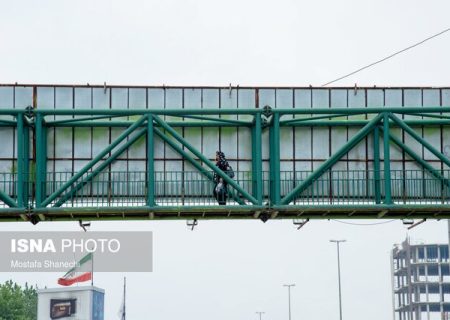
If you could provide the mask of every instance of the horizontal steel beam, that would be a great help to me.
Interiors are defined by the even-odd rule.
[[[320,121],[305,119],[299,121],[280,122],[280,127],[363,127],[371,120],[324,120]],[[76,119],[70,119],[70,121],[58,122],[52,122],[50,121],[45,124],[46,127],[73,127],[80,128],[85,127],[126,128],[135,122],[133,121],[89,121],[85,120],[81,121],[71,121]],[[234,124],[229,122],[217,121],[166,121],[172,127],[181,128],[185,127],[186,128],[192,127],[196,128],[205,127],[227,127],[231,128],[244,127],[251,127],[251,123]],[[404,120],[404,123],[411,127],[430,126],[450,126],[450,120],[444,119],[439,120],[421,119],[415,120]],[[13,121],[12,123],[0,123],[0,127],[16,127],[17,123]],[[393,127],[399,127],[395,122],[391,121],[390,124]],[[155,124],[155,127],[160,127],[159,125]],[[338,115],[337,117],[342,117],[342,115]]]
[[[371,120],[325,120],[319,121],[306,119],[302,121],[296,122],[293,121],[282,124],[283,127],[362,127],[367,124]],[[412,120],[404,120],[404,124],[405,123],[410,126],[442,126],[450,125],[450,120],[445,119],[439,120],[422,119]],[[399,127],[394,121],[390,121],[390,126],[395,127]]]
[[[201,116],[210,115],[254,115],[260,113],[264,113],[264,109],[254,108],[221,109],[215,108],[191,109],[179,109],[170,108],[150,109],[57,109],[49,109],[41,108],[33,109],[33,114],[52,115],[90,115],[125,116],[142,115],[151,114],[158,115],[181,116],[197,115]],[[269,113],[272,114],[277,113],[281,116],[288,115],[299,115],[303,114],[308,115],[312,114],[319,115],[339,115],[348,116],[360,114],[377,114],[385,112],[400,114],[406,114],[419,115],[423,113],[427,115],[431,114],[450,113],[450,106],[411,107],[393,106],[366,107],[362,108],[349,108],[345,106],[341,107],[336,107],[331,108],[327,107],[321,108],[281,108],[271,109]],[[0,115],[15,115],[28,112],[25,110],[20,110],[19,109],[0,109]]]
[[[162,108],[160,109],[153,109],[149,110],[145,109],[35,109],[34,112],[44,115],[113,115],[122,116],[145,115],[149,114],[158,115],[178,116],[189,115],[253,115],[263,112],[259,109],[209,109],[178,109]]]
[[[49,121],[45,122],[49,126],[58,126],[65,125],[69,127],[76,123],[93,123],[94,126],[100,123],[112,123],[116,124],[127,125],[133,122],[129,120],[115,121],[105,121],[101,122],[96,120],[123,117],[122,115],[102,115],[98,116],[85,117],[69,119]],[[228,125],[241,126],[250,126],[252,123],[248,121],[235,120],[218,118],[214,117],[208,117],[189,115],[184,115],[179,117],[183,118],[201,120],[203,121],[192,122],[198,124],[211,122],[216,123],[223,123]],[[190,121],[179,121],[171,123],[179,124],[190,123]],[[13,121],[10,122],[14,123]]]
[[[445,106],[415,107],[392,107],[388,106],[357,108],[349,108],[345,106],[340,107],[336,106],[332,108],[301,108],[295,109],[291,108],[287,109],[272,109],[272,113],[279,113],[283,115],[310,114],[318,114],[345,115],[368,114],[377,114],[385,112],[395,113],[400,114],[409,114],[432,113],[437,113],[450,112],[450,106]]]
[[[17,122],[12,120],[5,120],[1,119],[0,121],[0,125],[5,126],[7,126],[10,125],[8,126],[15,125],[13,126],[17,125]]]
[[[10,108],[11,109],[0,109],[0,115],[12,115],[16,116],[17,115],[26,113],[26,111],[24,108],[23,110]]]
[[[48,123],[47,126],[50,127],[112,127],[124,128],[129,126],[135,122],[131,121],[79,121],[81,122],[76,122],[54,123],[56,124]],[[230,127],[236,128],[237,127],[250,127],[252,123],[235,124],[226,122],[218,121],[207,121],[203,122],[199,121],[168,121],[167,123],[172,127]],[[155,123],[155,127],[161,127],[161,126]],[[142,125],[143,128],[146,125]]]
[[[388,219],[446,219],[450,218],[450,205],[436,205],[432,207],[428,205],[381,205],[319,205],[315,206],[305,205],[274,206],[270,208],[262,206],[196,206],[188,207],[184,206],[164,207],[129,207],[123,208],[119,207],[103,208],[45,208],[35,209],[34,213],[43,216],[46,221],[76,221],[81,219],[96,220],[184,220],[188,219],[219,220],[261,219],[262,215],[276,219],[308,219],[313,220],[350,219],[354,220],[363,219],[375,219],[381,221]],[[0,209],[0,222],[15,221],[25,221],[21,218],[28,212],[12,208],[10,209]],[[379,218],[380,211],[384,213],[383,217]]]

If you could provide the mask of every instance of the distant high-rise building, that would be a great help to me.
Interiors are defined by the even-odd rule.
[[[449,257],[449,244],[411,244],[407,238],[401,245],[396,245],[392,251],[391,261],[394,311],[394,320],[450,320],[450,280]]]

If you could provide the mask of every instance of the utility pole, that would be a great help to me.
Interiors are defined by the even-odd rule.
[[[335,243],[336,243],[337,247],[337,255],[338,273],[338,277],[339,295],[339,306],[340,316],[340,320],[342,320],[342,301],[341,286],[341,282],[340,263],[340,243],[346,242],[346,240],[330,240],[330,242]]]
[[[120,320],[126,320],[126,277],[124,277],[123,292],[123,299],[121,307],[119,312],[120,314]]]
[[[257,311],[256,314],[259,314],[259,320],[262,320],[262,314],[265,314],[265,312],[261,312]]]
[[[289,318],[287,319],[291,320],[291,287],[293,287],[296,285],[294,284],[287,284],[283,285],[283,286],[288,288],[288,306]]]

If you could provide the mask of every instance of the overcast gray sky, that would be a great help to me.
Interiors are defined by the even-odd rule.
[[[159,1],[0,1],[0,83],[26,83],[91,84],[188,85],[282,85],[290,86],[320,85],[449,27],[450,1],[358,1],[354,0],[332,1],[213,1],[209,0]],[[331,238],[344,238],[349,241],[342,248],[344,318],[350,320],[388,319],[392,316],[389,252],[393,245],[405,239],[407,231],[399,221],[380,226],[366,227],[350,226],[331,221],[312,222],[297,232],[290,221],[270,221],[266,224],[256,221],[201,222],[196,231],[190,232],[183,221],[173,222],[94,222],[91,230],[154,230],[155,270],[150,274],[127,274],[129,298],[127,307],[129,319],[147,319],[170,320],[179,318],[202,320],[256,319],[255,311],[265,311],[264,319],[287,319],[287,292],[282,283],[296,283],[293,293],[293,319],[338,319],[336,259],[335,247],[327,241]],[[415,49],[336,84],[340,85],[415,86],[450,86],[450,32]],[[106,319],[114,319],[121,302],[122,274],[96,274],[96,284],[106,290]],[[446,222],[429,221],[408,233],[416,241],[447,242]],[[78,230],[76,223],[41,223],[36,226],[9,223],[0,225],[0,230]],[[52,286],[60,274],[3,274],[0,283],[11,278],[22,283],[28,281],[42,286]]]

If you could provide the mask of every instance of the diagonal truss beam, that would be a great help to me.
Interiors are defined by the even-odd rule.
[[[445,163],[449,168],[450,166],[450,160],[425,140],[421,137],[410,127],[403,121],[393,114],[390,114],[390,118],[401,128],[412,136],[412,137],[426,148],[440,160]]]
[[[114,153],[103,162],[84,178],[73,187],[72,187],[70,191],[62,196],[55,204],[54,207],[59,207],[74,196],[74,195],[88,183],[91,181],[106,168],[114,161],[125,151],[140,138],[147,132],[147,129],[142,129],[139,131],[125,143],[118,148]]]
[[[208,179],[213,180],[213,175],[202,166],[193,158],[181,148],[172,140],[167,137],[160,129],[156,128],[154,128],[154,132],[165,142],[174,150],[178,153],[197,169],[201,174],[205,175]]]
[[[12,198],[4,192],[0,190],[0,201],[4,202],[7,205],[12,208],[14,208],[18,207],[17,203],[15,202],[13,198]]]
[[[44,207],[51,203],[53,201],[67,189],[72,186],[75,182],[87,172],[110,152],[130,135],[134,131],[145,122],[147,118],[146,116],[142,116],[142,117],[121,134],[117,139],[112,142],[109,146],[104,149],[93,159],[71,178],[66,182],[57,190],[53,193],[46,199],[42,202],[41,206]]]
[[[433,175],[434,177],[443,182],[448,186],[446,187],[450,187],[450,180],[441,175],[438,170],[434,168],[418,155],[410,148],[406,145],[401,142],[397,137],[389,133],[390,139],[393,142],[402,149],[412,158],[423,167]]]
[[[105,119],[110,119],[115,118],[122,117],[122,115],[102,115],[100,116],[95,116],[87,117],[75,118],[59,120],[49,121],[48,120],[47,124],[52,126],[64,124],[72,124],[81,122],[86,121],[91,121]]]
[[[282,199],[281,198],[280,205],[285,205],[289,204],[297,195],[302,193],[305,190],[317,179],[325,172],[329,169],[346,154],[371,132],[374,127],[378,124],[383,117],[383,114],[380,114],[373,119],[357,133],[343,146],[331,157],[320,166],[300,184],[298,185]]]
[[[330,119],[342,117],[342,115],[338,114],[340,115],[332,115],[316,116],[312,116],[301,118],[297,118],[286,120],[280,120],[280,125],[286,125],[294,123],[309,121],[319,120],[324,119]],[[352,116],[354,115],[350,115],[348,116]],[[354,114],[357,115],[359,114]]]
[[[154,132],[164,141],[175,151],[178,153],[192,165],[202,174],[212,181],[214,180],[214,176],[208,171],[197,161],[193,158],[185,151],[177,145],[174,141],[169,138],[160,130],[156,128],[154,128]],[[245,204],[235,193],[231,193],[231,194],[235,201],[242,205],[246,205]]]
[[[214,163],[207,158],[180,135],[171,127],[166,123],[162,119],[156,115],[154,115],[154,120],[163,128],[168,132],[179,142],[183,145],[193,154],[197,157],[225,181],[240,193],[247,199],[254,204],[258,204],[257,200],[232,179],[224,172],[217,167]]]
[[[235,125],[250,126],[251,124],[251,122],[239,120],[226,119],[222,118],[208,117],[204,116],[190,115],[180,115],[182,116],[178,116],[182,118],[201,120],[205,121],[222,122]]]

